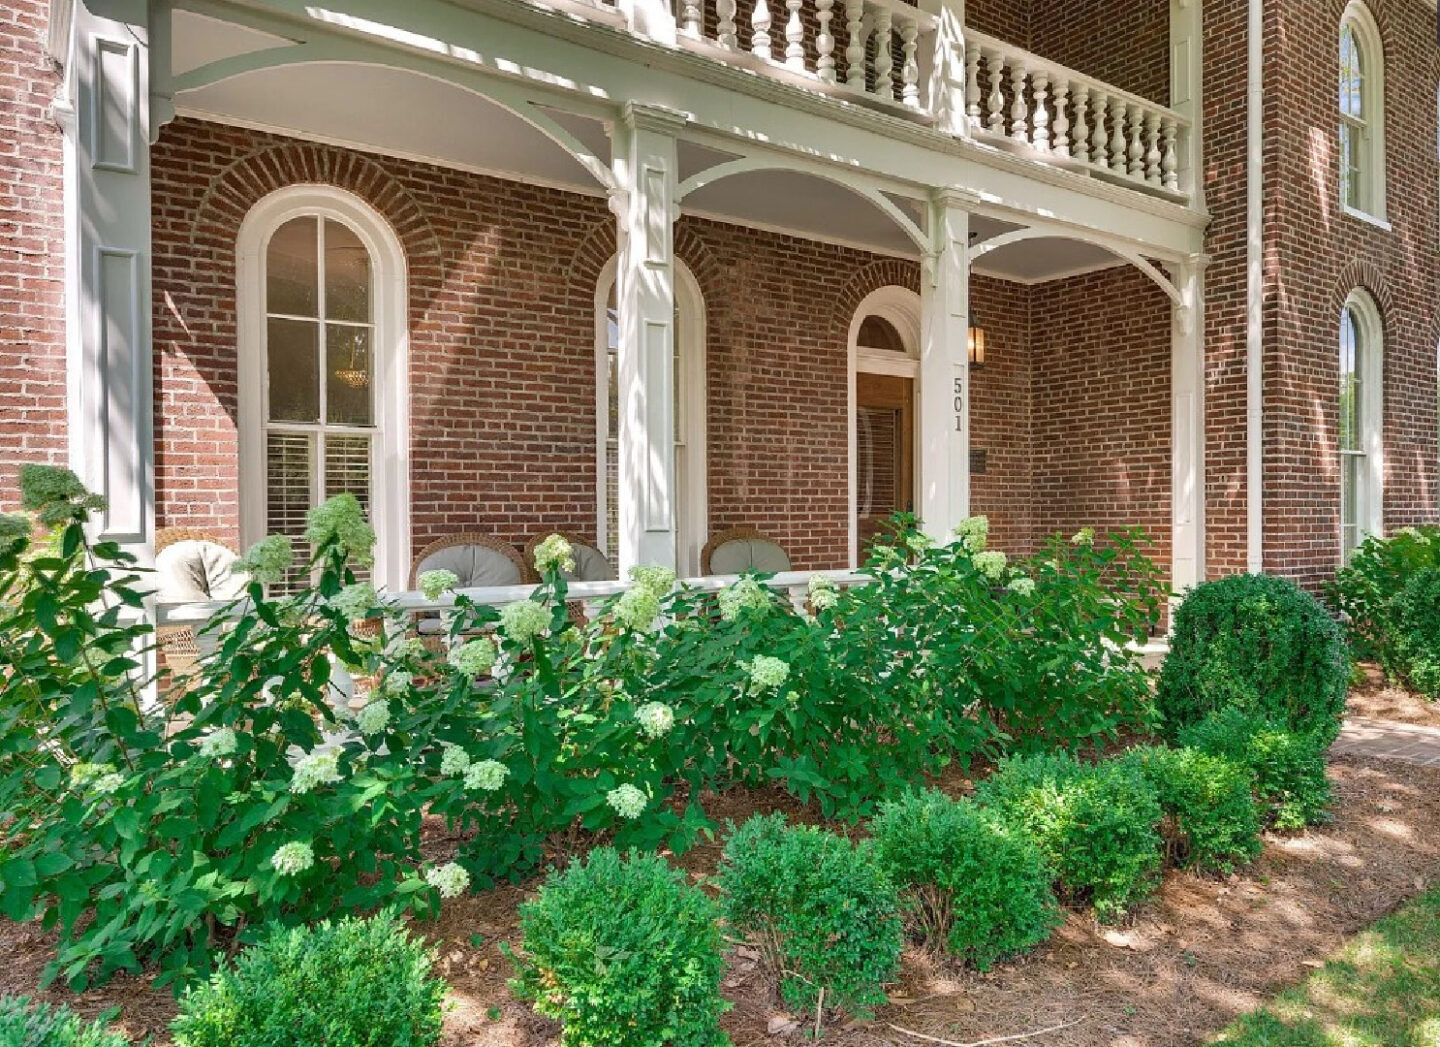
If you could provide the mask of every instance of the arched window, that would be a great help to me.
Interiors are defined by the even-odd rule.
[[[247,544],[269,534],[302,535],[307,511],[335,494],[352,492],[367,511],[378,537],[373,580],[392,588],[404,588],[408,579],[408,486],[406,282],[403,252],[390,226],[358,198],[341,190],[320,186],[297,186],[271,194],[254,207],[241,226],[237,250],[241,454],[240,487],[242,539]]]
[[[706,354],[705,305],[699,285],[686,265],[675,262],[676,317],[674,351],[675,499],[677,542],[677,568],[682,577],[700,574],[700,553],[707,539],[708,517],[706,439]],[[613,565],[619,561],[619,391],[618,378],[619,323],[617,311],[616,263],[613,258],[601,273],[596,296],[597,453],[597,542]]]
[[[1365,538],[1383,532],[1383,323],[1373,299],[1363,291],[1354,291],[1347,300],[1341,317],[1338,402],[1339,413],[1338,442],[1341,494],[1341,559],[1347,562]]]
[[[1347,8],[1341,25],[1339,54],[1340,184],[1342,204],[1349,210],[1383,221],[1385,217],[1385,157],[1384,68],[1383,47],[1377,24],[1365,4],[1353,0]]]

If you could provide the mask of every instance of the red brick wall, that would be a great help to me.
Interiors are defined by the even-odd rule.
[[[50,7],[46,0],[15,0],[0,8],[0,421],[0,506],[12,505],[18,495],[14,481],[21,462],[63,464],[66,458],[63,205],[62,136],[47,114],[60,82],[42,49]]]
[[[971,450],[985,454],[985,472],[972,474],[971,499],[973,513],[988,516],[996,546],[1017,555],[1029,552],[1034,542],[1032,483],[1032,373],[1030,352],[1032,291],[1028,286],[975,275],[971,285],[971,307],[986,332],[987,358],[983,368],[971,370]]]

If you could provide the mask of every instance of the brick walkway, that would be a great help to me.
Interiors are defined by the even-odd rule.
[[[1352,717],[1346,720],[1339,738],[1331,751],[1336,755],[1350,754],[1401,761],[1428,767],[1440,767],[1440,729],[1378,720]]]

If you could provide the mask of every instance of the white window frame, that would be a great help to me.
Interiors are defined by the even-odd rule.
[[[1384,324],[1379,308],[1369,293],[1357,289],[1347,297],[1341,316],[1342,331],[1347,316],[1354,316],[1356,335],[1356,368],[1362,386],[1358,407],[1361,451],[1366,462],[1361,474],[1363,488],[1357,492],[1359,533],[1357,545],[1368,537],[1384,535]],[[1345,543],[1344,496],[1346,452],[1339,448],[1339,428],[1337,424],[1337,461],[1341,486],[1340,557],[1342,564],[1349,558]],[[1340,360],[1337,354],[1337,375]]]
[[[1341,128],[1353,124],[1360,128],[1362,149],[1358,165],[1362,173],[1361,193],[1354,203],[1346,200],[1343,169],[1336,189],[1345,214],[1388,228],[1386,193],[1386,89],[1384,47],[1378,25],[1368,7],[1362,0],[1351,0],[1342,17],[1337,59],[1346,33],[1353,34],[1362,69],[1361,101],[1362,117],[1359,121],[1337,111]],[[1337,137],[1337,152],[1343,157],[1341,142]]]
[[[682,577],[700,574],[700,554],[708,539],[707,356],[705,300],[698,281],[686,265],[676,258],[674,265],[678,328],[675,333],[682,355],[679,391],[685,402],[674,406],[685,421],[685,440],[689,468],[685,490],[676,490],[677,570]],[[596,284],[594,312],[595,317],[596,435],[596,546],[605,551],[609,539],[607,464],[607,443],[609,436],[608,358],[610,349],[607,312],[616,281],[618,258],[613,255],[603,268]],[[681,533],[680,521],[685,520],[687,533]]]
[[[920,386],[921,298],[917,293],[903,286],[887,285],[872,292],[863,299],[852,318],[848,336],[849,381],[848,386],[848,473],[849,499],[848,520],[850,563],[852,568],[859,566],[859,539],[857,523],[859,492],[857,409],[857,374],[876,374],[913,379],[915,403],[918,408],[922,401]],[[876,316],[891,324],[900,336],[905,349],[904,354],[860,346],[858,340],[862,323],[870,316]],[[920,505],[921,455],[921,428],[917,409],[912,456],[915,488],[913,495],[916,506]]]
[[[265,410],[267,382],[265,351],[267,305],[265,268],[269,244],[274,233],[289,221],[302,217],[333,220],[345,226],[359,238],[372,259],[375,404],[375,436],[371,445],[371,522],[378,534],[373,583],[397,591],[408,586],[410,549],[410,501],[408,281],[404,249],[390,224],[359,197],[337,187],[305,183],[276,190],[255,204],[242,222],[237,239],[237,334],[239,391],[240,505],[241,540],[246,546],[266,536]]]

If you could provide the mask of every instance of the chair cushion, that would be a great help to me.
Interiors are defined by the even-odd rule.
[[[575,571],[562,572],[566,579],[573,582],[612,581],[617,579],[616,571],[605,556],[598,549],[578,543],[573,545],[573,554],[575,562]]]
[[[239,558],[233,551],[218,543],[201,540],[183,540],[167,547],[156,554],[157,598],[162,601],[179,603],[234,599],[242,595],[249,580],[247,574],[232,569]]]
[[[517,585],[522,583],[521,569],[517,563],[502,552],[485,546],[471,545],[459,545],[443,548],[426,557],[417,567],[416,574],[434,570],[449,570],[458,577],[457,588],[470,588]]]
[[[766,538],[740,538],[725,542],[712,551],[710,559],[712,573],[718,575],[742,574],[751,571],[766,574],[785,572],[791,569],[789,558],[781,547]]]

